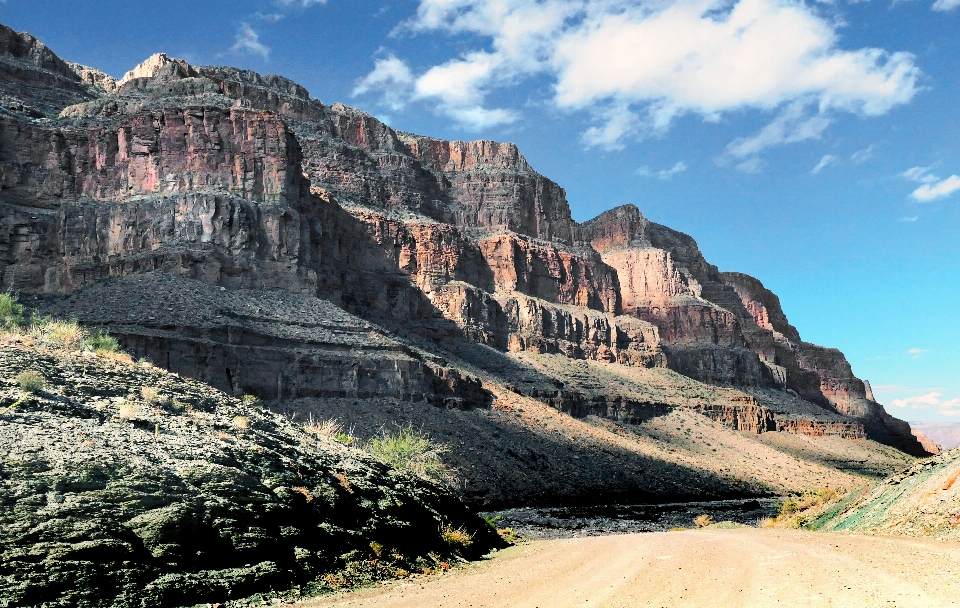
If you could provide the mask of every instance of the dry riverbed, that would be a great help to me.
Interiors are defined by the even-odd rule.
[[[731,530],[713,530],[617,535],[536,541],[502,551],[490,560],[461,567],[441,576],[423,577],[363,590],[298,603],[299,608],[343,607],[412,608],[449,607],[503,607],[532,608],[601,607],[605,608],[664,607],[925,607],[960,606],[960,542],[747,528]]]

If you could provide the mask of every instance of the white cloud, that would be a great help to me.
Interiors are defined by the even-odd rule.
[[[414,82],[414,77],[406,63],[391,54],[385,58],[376,61],[374,70],[356,84],[352,94],[355,96],[364,94],[372,90],[383,90],[383,100],[391,109],[398,110],[404,107],[406,97]]]
[[[272,13],[266,14],[258,12],[253,15],[257,18],[264,21],[275,23],[283,19],[285,16],[277,13]]]
[[[319,5],[326,4],[327,0],[275,0],[275,3],[280,6],[296,6],[304,8],[307,8],[314,5]]]
[[[758,156],[754,156],[736,165],[737,169],[749,174],[755,174],[760,172],[762,163]]]
[[[899,175],[907,180],[925,183],[938,182],[939,178],[929,173],[933,166],[927,167],[918,167],[920,166],[908,169]]]
[[[944,12],[953,10],[960,6],[960,0],[936,0],[932,6],[932,10]]]
[[[954,175],[942,180],[925,184],[919,187],[911,193],[912,198],[920,202],[927,202],[947,196],[960,189],[960,176]]]
[[[946,416],[960,416],[960,398],[951,399],[946,401],[942,400],[942,395],[939,391],[934,391],[926,394],[902,399],[895,399],[888,404],[891,406],[900,408],[917,409],[928,409],[936,406],[939,413]]]
[[[861,164],[871,159],[873,156],[874,145],[870,145],[870,146],[864,149],[855,152],[851,155],[850,159],[853,163],[857,164]]]
[[[913,98],[919,73],[912,55],[871,48],[848,50],[839,48],[838,24],[818,14],[817,9],[797,0],[522,0],[420,0],[416,17],[403,26],[407,31],[476,35],[490,42],[421,73],[408,99],[433,100],[445,114],[477,115],[492,90],[511,86],[528,77],[545,74],[553,83],[553,103],[561,109],[589,111],[599,123],[583,135],[586,144],[617,148],[625,140],[667,130],[676,116],[693,113],[708,121],[718,121],[725,113],[747,109],[781,112],[771,132],[758,134],[756,153],[766,147],[820,136],[830,121],[829,114],[839,111],[876,116]],[[495,116],[517,118],[508,110],[493,110]]]
[[[899,218],[897,221],[900,222],[910,223],[915,222],[919,219],[920,215],[916,216],[907,216]]]
[[[230,49],[231,52],[238,53],[249,53],[259,55],[264,58],[268,57],[271,49],[259,41],[259,34],[246,23],[241,23],[236,36],[236,42]]]
[[[955,174],[943,179],[929,172],[934,166],[929,167],[912,167],[899,175],[905,179],[923,184],[911,193],[911,197],[919,202],[927,202],[945,197],[960,189],[960,176]]]
[[[652,171],[646,166],[642,167],[638,170],[638,174],[642,176],[653,177],[663,180],[667,180],[672,178],[676,174],[683,172],[687,170],[686,164],[679,160],[671,169],[664,169],[657,171]]]
[[[811,174],[815,175],[819,173],[822,169],[834,163],[838,160],[836,156],[827,154],[823,156],[817,165],[811,170]]]
[[[929,352],[929,349],[912,348],[907,351],[907,354],[910,354],[914,360],[919,359],[925,353]]]

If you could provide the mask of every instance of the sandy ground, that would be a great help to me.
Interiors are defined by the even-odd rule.
[[[448,573],[300,603],[300,608],[375,606],[379,608],[480,607],[562,608],[569,607],[803,607],[921,607],[960,606],[960,543],[930,540],[752,529],[623,535],[533,542],[500,552],[495,558],[460,568]]]

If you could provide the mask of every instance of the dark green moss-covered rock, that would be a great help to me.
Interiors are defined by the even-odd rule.
[[[499,543],[497,537],[453,495],[426,481],[393,470],[362,452],[307,433],[287,419],[203,385],[153,368],[100,357],[43,353],[17,344],[0,346],[0,606],[175,606],[218,601],[296,586],[346,585],[423,567],[456,552],[469,557],[484,553]],[[44,376],[47,388],[27,394],[15,381],[17,374],[33,369]],[[441,532],[447,526],[467,530],[475,541],[468,547],[449,546]]]

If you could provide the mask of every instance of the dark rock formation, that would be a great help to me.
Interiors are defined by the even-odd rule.
[[[450,555],[453,549],[440,534],[444,526],[461,528],[474,536],[465,556],[473,558],[500,544],[495,534],[447,490],[391,469],[362,452],[342,446],[332,439],[312,435],[283,417],[195,382],[146,366],[113,361],[91,354],[46,354],[22,345],[0,345],[0,598],[9,606],[177,606],[214,602],[303,585],[321,588],[325,580],[347,584],[437,565],[434,556]],[[17,387],[16,376],[27,370],[41,373],[48,388],[28,393]]]

